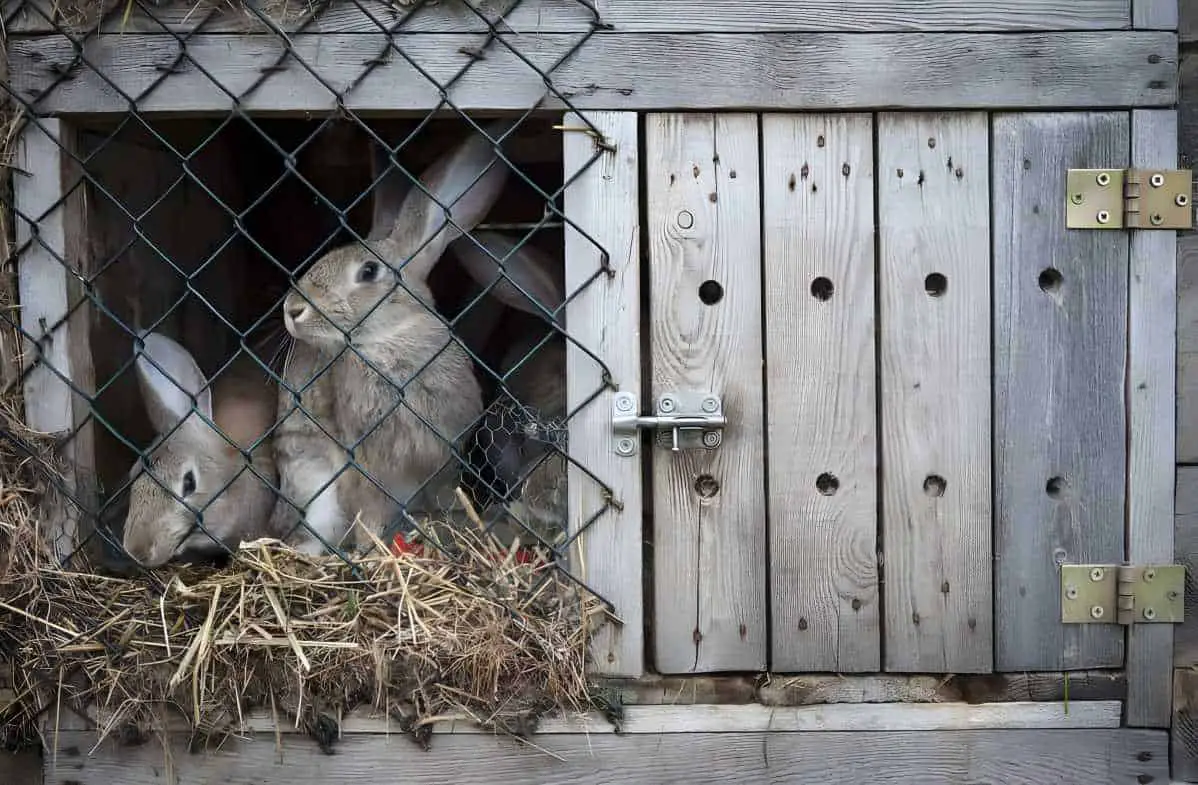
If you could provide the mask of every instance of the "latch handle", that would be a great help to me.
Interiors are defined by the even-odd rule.
[[[722,429],[726,424],[720,396],[709,392],[667,392],[658,397],[654,415],[640,415],[636,393],[619,391],[613,398],[613,418],[612,423],[616,454],[626,457],[637,455],[640,430],[655,430],[657,446],[676,452],[692,449],[716,449],[722,442]]]

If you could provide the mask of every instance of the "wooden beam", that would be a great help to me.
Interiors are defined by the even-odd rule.
[[[1006,31],[1121,30],[1130,27],[1129,0],[1090,0],[1083,6],[1071,6],[1047,0],[997,0],[984,4],[969,0],[942,0],[932,5],[923,0],[861,3],[850,0],[814,0],[781,4],[773,0],[689,0],[685,3],[646,3],[641,0],[606,0],[596,5],[603,24],[618,32],[755,32]],[[405,32],[480,32],[494,21],[502,28],[532,34],[590,31],[594,16],[583,3],[546,0],[475,0],[471,3],[483,16],[454,3],[439,3],[405,18],[384,0],[338,0],[323,7],[306,31],[324,30],[351,33],[373,32],[401,22]],[[149,14],[136,7],[126,19],[122,9],[105,17],[101,31],[168,35],[202,30],[209,33],[267,32],[267,25],[253,13],[219,0],[162,3]],[[74,30],[89,29],[97,23],[94,13],[79,21],[56,19],[50,0],[8,0],[3,4],[7,33],[55,32],[55,25]],[[262,12],[288,33],[297,30],[312,6],[298,3]]]
[[[460,109],[524,110],[540,102],[545,109],[568,109],[558,94],[568,97],[576,109],[637,110],[838,110],[892,108],[937,108],[972,109],[1168,106],[1177,99],[1177,35],[1169,32],[1131,31],[1015,34],[837,33],[789,34],[595,34],[551,72],[554,94],[547,96],[543,73],[580,43],[576,34],[506,35],[487,46],[482,60],[467,53],[487,42],[478,34],[406,34],[393,39],[404,55],[390,51],[382,34],[299,34],[290,39],[293,55],[271,70],[284,52],[284,40],[271,36],[194,35],[187,39],[185,61],[174,37],[154,35],[92,36],[82,46],[88,66],[76,60],[75,43],[60,35],[9,39],[10,76],[15,92],[42,114],[126,112],[132,99],[143,112],[226,113],[237,96],[242,110],[258,114],[333,110],[337,99],[323,82],[344,93],[347,110],[379,113],[422,112],[441,107],[441,90],[408,61],[413,61],[443,85],[469,63],[471,67],[449,91],[449,99]],[[382,58],[368,75],[366,62]]]
[[[1198,466],[1177,466],[1176,471],[1176,488],[1174,546],[1174,560],[1186,567],[1185,616],[1182,624],[1174,627],[1174,666],[1180,668],[1198,668]]]
[[[1176,231],[1152,231],[1131,233],[1128,326],[1128,409],[1127,558],[1132,564],[1171,563],[1174,555],[1174,472],[1176,432],[1176,304],[1177,300]],[[1168,727],[1171,721],[1173,626],[1168,624],[1135,624],[1128,631],[1126,670],[1128,675],[1127,723],[1133,727]],[[1177,112],[1173,110],[1137,110],[1132,113],[1131,166],[1173,168],[1177,166]]]
[[[1127,368],[1128,232],[1065,231],[1064,184],[1067,168],[1127,167],[1129,152],[1129,115],[1124,112],[1103,113],[1003,113],[993,117],[994,356],[995,444],[996,667],[1000,670],[1050,670],[1122,666],[1124,659],[1124,629],[1116,625],[1062,625],[1059,610],[1059,563],[1121,563],[1124,557],[1125,488],[1127,480],[1127,421],[1125,379]]]
[[[1198,231],[1177,232],[1178,275],[1177,332],[1177,462],[1198,464]],[[1182,166],[1193,169],[1198,166],[1198,51],[1188,46],[1182,53],[1180,69],[1179,142]],[[1189,3],[1185,9],[1198,32],[1198,3]]]
[[[641,390],[640,323],[640,243],[638,169],[639,154],[637,117],[630,113],[593,113],[585,116],[603,135],[609,150],[603,153],[579,116],[566,115],[564,138],[564,178],[570,182],[564,194],[564,213],[571,218],[564,229],[566,296],[578,295],[566,305],[566,320],[573,340],[567,342],[567,412],[576,412],[570,422],[567,478],[571,534],[588,525],[580,539],[586,572],[579,573],[585,583],[613,604],[616,619],[601,629],[592,642],[592,672],[598,675],[638,676],[644,671],[642,485],[640,460],[614,453],[611,426],[614,391],[604,389],[604,363],[617,390]],[[589,473],[611,488],[611,499]],[[595,277],[606,261],[612,274]]]
[[[764,283],[770,537],[770,585],[772,616],[771,669],[777,672],[873,672],[881,669],[880,595],[878,586],[877,431],[874,301],[875,281],[873,119],[869,114],[816,115],[789,112],[762,117]]]
[[[90,395],[94,392],[88,327],[90,307],[79,281],[88,276],[84,184],[79,166],[72,154],[79,148],[72,127],[58,119],[43,119],[26,123],[17,144],[14,184],[14,212],[21,327],[24,334],[23,361],[30,367],[23,386],[26,425],[37,431],[55,435],[62,440],[58,453],[68,469],[61,487],[55,484],[45,498],[43,533],[59,561],[73,554],[90,522],[86,518],[94,509],[93,430],[88,420]]]
[[[1185,782],[1198,782],[1198,672],[1192,668],[1178,668],[1173,672],[1174,684],[1174,692],[1172,704],[1171,745],[1171,774],[1174,781]]]
[[[1168,30],[1174,31],[1178,29],[1179,19],[1179,2],[1186,3],[1190,0],[1133,0],[1133,27],[1137,29]]]
[[[1168,778],[1168,734],[1162,731],[1115,729],[1078,730],[983,730],[908,732],[874,732],[598,735],[536,736],[534,746],[481,735],[449,735],[436,739],[427,753],[409,739],[383,735],[350,735],[337,742],[338,755],[326,755],[310,740],[294,736],[245,742],[229,739],[217,750],[188,755],[186,737],[172,737],[169,752],[157,742],[122,748],[109,741],[88,754],[95,742],[93,734],[65,733],[57,767],[47,766],[46,785],[108,785],[150,785],[167,781],[181,785],[215,782],[253,782],[262,785],[324,785],[329,782],[444,783],[448,771],[456,781],[551,785],[588,781],[619,782],[667,781],[671,782],[786,781],[848,785],[877,781],[916,781],[924,785],[959,785],[977,782],[1000,782],[1015,785],[1047,785],[1051,783],[1166,782]]]
[[[767,617],[764,409],[762,358],[759,123],[756,114],[680,113],[645,117],[646,192],[651,304],[652,398],[643,408],[651,411],[657,398],[667,393],[711,393],[720,397],[731,421],[718,448],[672,452],[653,443],[654,603],[655,670],[664,673],[764,670],[767,662]]]
[[[990,226],[989,125],[985,113],[919,114],[883,114],[878,119],[878,214],[881,323],[882,510],[885,582],[885,669],[890,672],[985,673],[993,671],[992,528],[991,489]]]

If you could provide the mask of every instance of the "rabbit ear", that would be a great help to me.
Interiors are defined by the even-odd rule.
[[[180,344],[160,333],[150,332],[140,334],[145,347],[134,364],[149,418],[158,433],[164,433],[188,415],[192,408],[191,397],[195,397],[197,410],[211,420],[213,415],[210,389],[204,376],[192,357]]]
[[[479,285],[486,287],[499,278],[499,282],[489,293],[504,304],[533,315],[543,315],[530,298],[548,310],[558,309],[564,299],[564,271],[549,254],[527,242],[517,247],[517,239],[493,231],[478,231],[467,237],[461,237],[453,243],[453,251],[469,274]]]
[[[418,249],[405,271],[423,281],[449,245],[464,232],[470,232],[482,220],[498,198],[506,183],[509,173],[507,164],[497,158],[495,148],[498,144],[489,138],[501,136],[506,120],[486,126],[485,133],[473,133],[448,154],[435,162],[421,177],[425,189],[414,186],[409,192],[390,237],[404,246]],[[447,209],[454,224],[446,218]]]
[[[382,240],[392,233],[396,226],[405,195],[412,186],[411,181],[398,166],[391,163],[388,149],[378,144],[372,144],[371,172],[372,181],[376,183],[373,199],[373,212],[370,232],[367,239],[373,241]]]

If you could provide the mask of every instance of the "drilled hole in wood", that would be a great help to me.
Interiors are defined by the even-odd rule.
[[[946,293],[948,284],[947,279],[943,274],[937,273],[931,273],[925,279],[925,290],[930,296],[939,297]]]
[[[721,284],[713,280],[707,280],[700,285],[699,290],[699,297],[702,302],[707,305],[713,305],[719,302],[723,296],[723,289]]]
[[[811,285],[811,292],[812,296],[821,301],[826,301],[830,299],[834,292],[834,286],[830,279],[821,276],[814,279]]]
[[[1057,292],[1063,282],[1063,276],[1059,271],[1053,268],[1046,268],[1038,275],[1038,284],[1042,291],[1049,293]]]
[[[928,496],[937,497],[943,497],[946,487],[946,480],[937,474],[927,475],[923,483],[923,490]]]
[[[1061,497],[1064,493],[1068,486],[1067,481],[1062,477],[1057,476],[1049,479],[1046,484],[1046,493],[1052,498],[1056,499]]]
[[[720,487],[718,482],[712,475],[704,474],[697,477],[694,488],[697,494],[702,498],[712,498],[718,493]]]
[[[828,496],[834,495],[837,491],[839,487],[839,480],[833,475],[829,473],[822,473],[817,477],[816,484],[817,490],[822,494]]]

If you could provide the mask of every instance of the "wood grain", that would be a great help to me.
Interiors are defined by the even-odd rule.
[[[1190,668],[1178,668],[1173,673],[1174,680],[1173,713],[1171,728],[1171,775],[1174,781],[1187,782],[1198,782],[1198,672]]]
[[[539,102],[543,109],[567,109],[560,96],[567,96],[576,110],[805,110],[841,110],[886,108],[967,109],[1170,106],[1177,98],[1177,35],[1168,32],[1128,31],[1009,34],[904,33],[596,34],[550,73],[551,93],[542,74],[575,48],[577,34],[503,35],[509,46],[493,42],[479,61],[464,52],[486,43],[481,34],[410,34],[394,39],[402,57],[378,34],[298,34],[289,39],[291,55],[276,71],[270,71],[284,52],[284,40],[269,36],[192,35],[186,42],[186,64],[178,64],[181,45],[168,35],[92,36],[80,44],[58,35],[9,39],[10,76],[15,93],[33,101],[39,114],[127,112],[129,95],[142,111],[227,113],[235,101],[248,113],[328,112],[338,105],[332,89],[344,93],[344,108],[360,113],[444,110],[438,84],[445,84],[470,62],[472,67],[449,89],[449,98],[458,109],[525,110]],[[390,52],[368,75],[366,64]],[[76,45],[89,65],[76,59]]]
[[[997,114],[993,119],[993,180],[995,409],[996,557],[996,668],[1032,670],[1122,666],[1124,655],[1124,630],[1116,625],[1063,625],[1060,621],[1059,563],[1122,563],[1124,549],[1124,505],[1127,461],[1125,392],[1128,278],[1128,236],[1126,232],[1066,231],[1064,222],[1064,180],[1068,168],[1127,167],[1129,152],[1129,116],[1125,113]]]
[[[111,782],[139,785],[254,782],[260,785],[324,785],[330,782],[365,782],[444,783],[449,770],[455,781],[554,784],[597,782],[709,783],[770,781],[817,782],[838,785],[885,781],[943,785],[995,782],[1011,785],[1071,785],[1086,783],[1167,781],[1168,773],[1167,733],[1162,731],[1089,729],[1085,730],[988,730],[909,732],[868,732],[685,734],[618,736],[537,736],[535,749],[506,739],[461,735],[438,738],[427,753],[405,737],[349,736],[338,742],[336,755],[324,755],[312,741],[297,737],[245,742],[229,740],[219,750],[188,755],[185,738],[174,737],[169,756],[157,742],[122,749],[107,741],[93,755],[84,755],[95,743],[91,734],[65,734],[61,746],[75,755],[60,754],[57,768],[47,770],[46,785],[107,785]]]
[[[1198,466],[1177,466],[1176,471],[1176,488],[1174,546],[1174,561],[1186,567],[1185,606],[1183,623],[1174,627],[1174,666],[1180,668],[1198,668]]]
[[[644,668],[642,560],[642,481],[640,461],[615,455],[611,435],[612,391],[606,390],[588,402],[604,386],[604,365],[618,390],[641,390],[640,324],[640,248],[637,117],[628,113],[594,113],[582,118],[567,114],[562,125],[581,129],[588,121],[596,126],[613,150],[602,154],[589,134],[578,131],[564,133],[564,176],[569,183],[564,194],[564,213],[571,218],[565,229],[565,278],[567,295],[579,292],[565,307],[571,338],[566,353],[567,411],[572,412],[568,442],[567,488],[571,534],[589,524],[579,541],[583,550],[584,582],[613,604],[616,620],[604,626],[592,640],[592,672],[598,675],[640,676]],[[613,274],[593,277],[604,264],[604,254]],[[611,500],[596,478],[610,489]]]
[[[1177,461],[1181,463],[1198,463],[1198,232],[1191,230],[1178,233],[1177,246],[1178,259],[1177,350]],[[1180,71],[1179,141],[1182,167],[1193,168],[1198,164],[1198,53],[1192,47],[1182,51]],[[1190,19],[1198,37],[1198,4],[1187,4],[1183,9],[1183,19]]]
[[[655,629],[656,670],[665,673],[763,669],[766,664],[767,624],[763,422],[758,119],[754,114],[688,114],[649,115],[646,119],[646,169],[650,263],[652,400],[667,392],[709,392],[721,396],[728,423],[718,449],[675,452],[653,448]],[[722,286],[722,299],[707,305],[700,298],[700,286],[711,280]]]
[[[1176,231],[1131,232],[1128,322],[1128,403],[1127,558],[1132,564],[1171,563],[1174,555],[1174,465],[1176,454],[1176,310],[1177,294]],[[1128,677],[1127,724],[1132,727],[1168,727],[1171,721],[1173,624],[1138,624],[1128,629],[1126,666]],[[1131,161],[1135,167],[1172,169],[1178,166],[1176,110],[1136,110],[1132,112]]]
[[[595,4],[603,23],[618,32],[815,31],[877,32],[890,30],[957,31],[1061,30],[1118,30],[1130,27],[1129,0],[1089,0],[1083,9],[1053,0],[999,0],[981,5],[971,0],[910,0],[855,2],[851,0],[806,0],[802,3],[779,4],[774,0],[689,0],[685,3],[645,3],[641,0],[604,0]],[[410,15],[380,0],[328,3],[307,31],[378,32],[381,26],[399,25],[404,32],[485,32],[490,21],[521,33],[589,32],[594,16],[583,4],[550,0],[477,0],[471,3],[483,16],[449,3],[441,3]],[[106,32],[167,34],[201,29],[211,34],[266,29],[257,17],[220,2],[169,2],[147,14],[136,7],[126,20],[122,12],[110,15],[100,29]],[[3,5],[9,34],[53,31],[48,0],[11,0]],[[298,4],[271,11],[271,19],[290,33],[298,29],[310,6]],[[96,22],[93,15],[84,20],[88,28]]]
[[[33,430],[56,435],[64,440],[60,453],[74,470],[57,493],[47,494],[43,532],[60,562],[71,556],[90,524],[86,516],[96,508],[91,485],[93,475],[93,427],[85,423],[94,386],[88,339],[90,304],[84,302],[78,276],[89,276],[82,177],[71,154],[78,148],[74,129],[62,121],[51,119],[27,123],[17,142],[14,179],[13,190],[20,326],[25,338],[21,357],[28,368],[23,385],[25,423]]]
[[[881,115],[878,122],[881,331],[882,508],[885,586],[885,669],[891,671],[982,673],[992,670],[991,433],[989,131],[985,113]]]
[[[874,196],[873,125],[871,115],[768,114],[762,117],[764,287],[770,529],[771,671],[821,671],[850,672],[881,669],[877,553],[877,429],[874,327]],[[826,474],[836,479],[836,489],[818,480]]]
[[[1133,14],[1133,27],[1137,29],[1170,30],[1177,30],[1179,23],[1179,4],[1184,4],[1188,0],[1133,0],[1132,6]]]

